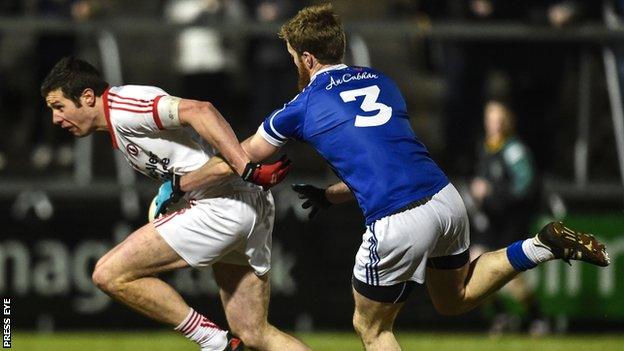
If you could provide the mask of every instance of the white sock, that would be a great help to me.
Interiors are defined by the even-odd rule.
[[[199,344],[201,348],[201,351],[220,351],[224,350],[227,344],[227,331],[221,329],[215,324],[208,319],[191,308],[187,316],[175,329],[185,335],[189,339]]]
[[[541,244],[536,242],[534,238],[530,238],[523,241],[522,245],[522,249],[526,256],[533,262],[537,264],[551,260],[555,259],[555,257],[551,250]]]

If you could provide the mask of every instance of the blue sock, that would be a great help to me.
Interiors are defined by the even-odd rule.
[[[524,271],[533,267],[537,266],[537,263],[533,262],[525,253],[522,246],[524,239],[519,241],[515,242],[508,246],[506,251],[507,257],[509,261],[516,271]]]

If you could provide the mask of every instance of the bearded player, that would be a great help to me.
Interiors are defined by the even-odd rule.
[[[312,208],[310,215],[333,204],[356,199],[365,216],[366,226],[353,268],[352,283],[355,306],[353,325],[367,350],[393,351],[401,349],[393,333],[394,321],[417,282],[425,283],[435,308],[442,314],[461,314],[477,306],[521,272],[553,259],[578,260],[601,266],[610,264],[604,245],[591,235],[575,231],[553,222],[544,227],[535,237],[518,241],[500,250],[485,253],[473,261],[469,261],[469,228],[467,214],[461,197],[412,130],[404,99],[398,87],[389,77],[372,68],[347,66],[342,62],[345,46],[345,34],[339,19],[329,4],[305,8],[281,27],[280,35],[299,72],[300,94],[267,117],[254,136],[244,142],[243,146],[253,160],[262,160],[274,154],[290,139],[302,141],[314,148],[328,163],[342,181],[324,189],[303,183],[293,187],[304,201],[303,208]],[[199,172],[210,174],[209,168]]]

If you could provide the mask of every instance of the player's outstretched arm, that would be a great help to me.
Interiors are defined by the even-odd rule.
[[[213,146],[218,149],[234,171],[246,181],[259,185],[266,189],[275,185],[285,178],[290,168],[290,160],[284,157],[276,162],[269,164],[262,164],[250,161],[250,157],[242,148],[229,124],[215,107],[211,103],[206,102],[182,99],[180,102],[178,109],[179,118],[182,124],[191,125],[198,133],[201,136]]]
[[[242,149],[237,138],[230,125],[216,108],[210,102],[181,99],[178,109],[179,118],[182,124],[191,126],[203,138],[207,141],[219,151],[238,174],[243,175],[245,168],[250,160],[246,153]]]
[[[273,145],[266,141],[264,137],[258,132],[241,143],[241,145],[245,152],[247,154],[251,161],[256,162],[264,161],[274,155],[278,152],[280,148]]]

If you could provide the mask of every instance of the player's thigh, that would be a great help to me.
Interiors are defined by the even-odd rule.
[[[152,223],[148,223],[134,232],[107,253],[96,263],[95,274],[105,274],[109,277],[118,277],[122,276],[129,279],[157,274],[158,273],[188,266],[188,265],[163,239],[157,231]]]
[[[465,292],[465,283],[469,270],[470,263],[468,262],[459,268],[439,269],[427,267],[426,272],[426,286],[433,304],[438,311],[442,312],[457,305],[462,298]]]
[[[355,304],[355,309],[353,319],[354,326],[359,333],[371,332],[376,333],[382,330],[390,330],[399,312],[403,306],[405,302],[395,303],[379,302],[371,299],[359,293],[357,290],[353,289],[353,293]]]
[[[261,276],[256,275],[250,266],[229,264],[217,262],[213,266],[215,279],[220,289],[220,294],[227,320],[233,332],[239,334],[245,331],[256,330],[266,325],[267,319],[270,290],[269,276],[268,273]]]
[[[463,297],[465,290],[465,281],[469,271],[470,257],[469,249],[470,241],[470,233],[467,213],[461,197],[453,185],[449,184],[435,196],[432,205],[436,207],[444,232],[437,241],[427,261],[427,267],[425,273],[425,281],[431,298],[434,305],[440,312],[442,308],[456,305]]]

